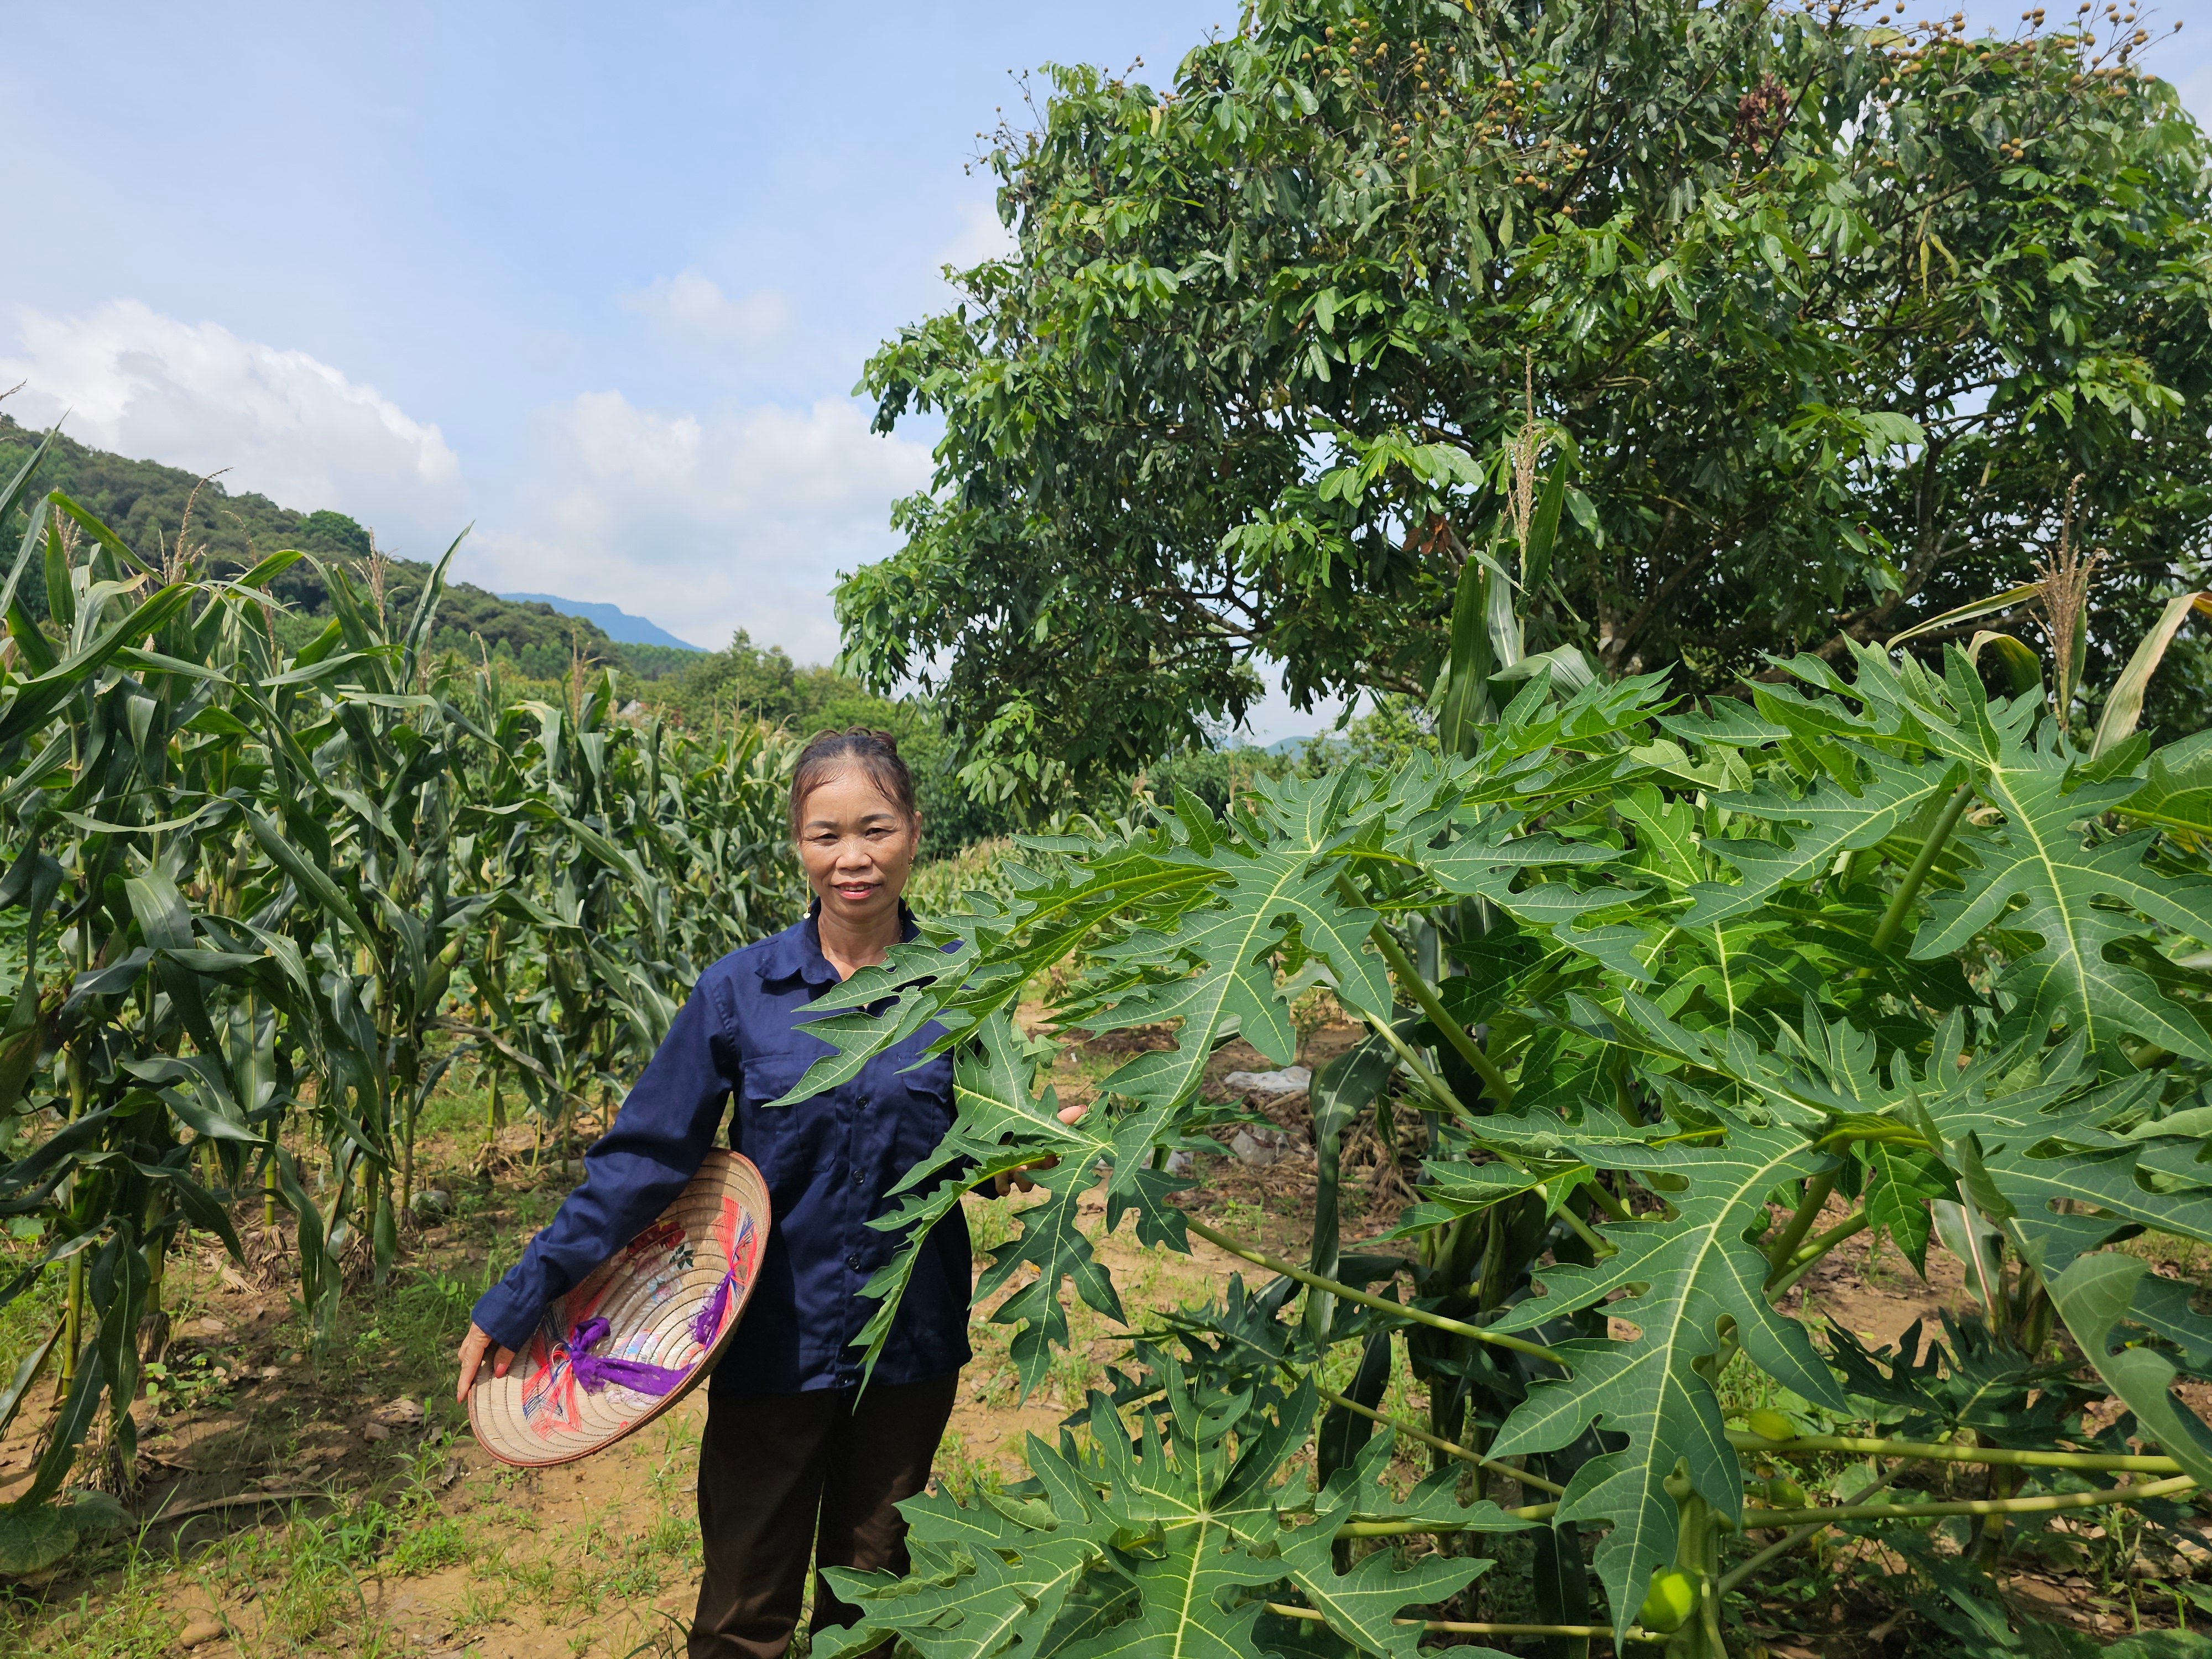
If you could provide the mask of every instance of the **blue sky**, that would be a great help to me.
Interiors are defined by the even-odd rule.
[[[0,188],[16,210],[0,291],[0,386],[30,380],[9,410],[32,422],[71,408],[68,430],[88,441],[198,470],[228,466],[230,486],[355,514],[403,556],[426,557],[473,520],[457,569],[468,580],[617,604],[702,645],[720,646],[738,627],[815,661],[836,650],[828,592],[835,572],[890,550],[887,504],[927,479],[928,428],[877,439],[848,393],[872,344],[947,301],[939,268],[984,258],[1001,245],[986,177],[963,173],[1001,106],[1018,115],[1015,70],[1055,60],[1145,64],[1156,82],[1212,27],[1234,25],[1232,0],[1130,0],[1113,6],[852,4],[834,8],[641,5],[122,6],[80,3],[17,15],[0,77]],[[2152,27],[2191,26],[2151,59],[2201,116],[2212,112],[2212,3],[2152,12]],[[1274,701],[1253,723],[1261,740],[1315,726]],[[1972,7],[2009,33],[2019,8]]]

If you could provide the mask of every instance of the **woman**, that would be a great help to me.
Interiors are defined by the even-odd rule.
[[[757,1164],[770,1191],[774,1220],[751,1304],[711,1380],[697,1489],[704,1571],[689,1646],[692,1659],[774,1659],[785,1653],[799,1618],[811,1548],[817,1567],[812,1628],[852,1624],[860,1615],[818,1574],[823,1566],[908,1570],[898,1502],[924,1489],[965,1362],[971,1269],[964,1219],[956,1212],[932,1233],[865,1394],[854,1340],[874,1307],[858,1292],[897,1249],[897,1237],[866,1224],[893,1206],[886,1194],[938,1143],[953,1118],[951,1058],[921,1056],[943,1032],[933,1024],[876,1057],[851,1081],[788,1107],[771,1107],[828,1048],[799,1023],[807,1004],[917,931],[901,899],[921,831],[909,774],[889,734],[859,728],[817,734],[799,757],[788,813],[815,904],[797,925],[728,956],[708,969],[608,1130],[585,1157],[585,1180],[502,1280],[480,1300],[459,1353],[459,1397],[464,1399],[487,1354],[501,1376],[549,1304],[658,1218],[698,1169],[734,1096],[730,1145]]]

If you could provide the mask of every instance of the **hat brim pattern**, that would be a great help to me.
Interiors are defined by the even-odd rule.
[[[471,1430],[490,1455],[509,1466],[540,1468],[564,1464],[602,1449],[665,1413],[707,1376],[732,1338],[757,1279],[771,1217],[767,1188],[756,1166],[738,1153],[715,1150],[661,1217],[547,1310],[537,1330],[502,1379],[481,1367],[468,1401]],[[568,1347],[579,1325],[594,1318],[607,1321],[608,1333],[589,1347],[595,1358],[638,1362],[681,1378],[658,1396],[617,1382],[580,1381]]]

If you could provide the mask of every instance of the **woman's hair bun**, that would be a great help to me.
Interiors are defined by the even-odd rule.
[[[793,769],[787,813],[792,834],[797,835],[806,796],[848,764],[860,767],[881,793],[910,818],[916,815],[914,783],[909,769],[899,753],[897,739],[890,732],[857,725],[842,730],[826,728],[817,732],[802,749]]]

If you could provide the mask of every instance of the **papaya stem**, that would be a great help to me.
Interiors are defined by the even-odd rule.
[[[1960,785],[1950,798],[1885,912],[1870,942],[1875,951],[1885,951],[1894,941],[1934,863],[1972,799],[1974,791],[1972,781]]]
[[[1564,1366],[1566,1362],[1552,1348],[1384,1298],[1316,1274],[1220,1232],[1185,1211],[1184,1215],[1188,1229],[1235,1255],[1315,1289],[1328,1291],[1338,1298],[1452,1334],[1518,1352]]]
[[[1435,1633],[1475,1635],[1577,1638],[1609,1638],[1615,1634],[1610,1626],[1562,1624],[1527,1624],[1436,1620],[1426,1620],[1399,1618],[1391,1621],[1396,1626],[1416,1627]],[[1326,1614],[1301,1606],[1267,1601],[1267,1610],[1283,1617],[1307,1622],[1325,1622]],[[1632,1642],[1662,1643],[1668,1639],[1632,1626],[1621,1639]]]
[[[2193,1477],[2181,1475],[2172,1479],[2082,1492],[2039,1494],[2026,1498],[1956,1501],[1904,1504],[1864,1504],[1789,1510],[1747,1508],[1742,1523],[1749,1528],[1792,1527],[1810,1522],[1888,1519],[1930,1520],[1964,1516],[2043,1513],[2137,1503],[2183,1492],[2197,1486]]]
[[[1316,1385],[1317,1395],[1323,1401],[1346,1409],[1459,1460],[1508,1474],[1522,1484],[1557,1497],[1564,1494],[1564,1486],[1533,1474],[1510,1463],[1483,1456],[1452,1441],[1396,1420],[1350,1397]]]
[[[1720,1578],[1715,1585],[1717,1594],[1724,1595],[1766,1564],[1790,1552],[1828,1528],[1829,1522],[1815,1522],[1794,1529],[1779,1540],[1758,1553]],[[1853,1504],[1863,1503],[1893,1483],[1896,1477],[1894,1473],[1862,1489],[1849,1500]]]
[[[1441,1105],[1472,1122],[1475,1115],[1461,1100],[1444,1081],[1395,1030],[1389,1021],[1364,1012],[1362,1017],[1394,1051],[1413,1073],[1419,1085]]]
[[[1499,1106],[1510,1106],[1515,1094],[1511,1084],[1463,1026],[1445,1010],[1437,993],[1401,948],[1384,921],[1378,920],[1369,934],[1395,975],[1404,984],[1431,1022],[1437,1026],[1457,1053],[1478,1075]]]
[[[1778,1443],[1748,1431],[1729,1431],[1730,1445],[1770,1456],[1835,1452],[1918,1461],[2170,1475],[2180,1474],[2180,1466],[2171,1458],[2153,1455],[2112,1455],[1973,1447],[1942,1443],[1924,1443],[1861,1437],[1807,1436]]]
[[[1810,1176],[1796,1209],[1767,1252],[1771,1267],[1767,1283],[1770,1287],[1784,1272],[1832,1192],[1839,1170]]]
[[[1837,1245],[1868,1229],[1871,1224],[1864,1210],[1824,1232],[1800,1248],[1782,1276],[1767,1285],[1769,1297],[1780,1297]]]
[[[1340,1524],[1334,1535],[1339,1539],[1358,1538],[1381,1538],[1452,1534],[1468,1529],[1463,1522],[1391,1520],[1366,1522],[1356,1521]],[[1507,1510],[1502,1513],[1521,1519],[1536,1521],[1550,1519],[1560,1506],[1556,1502]]]

